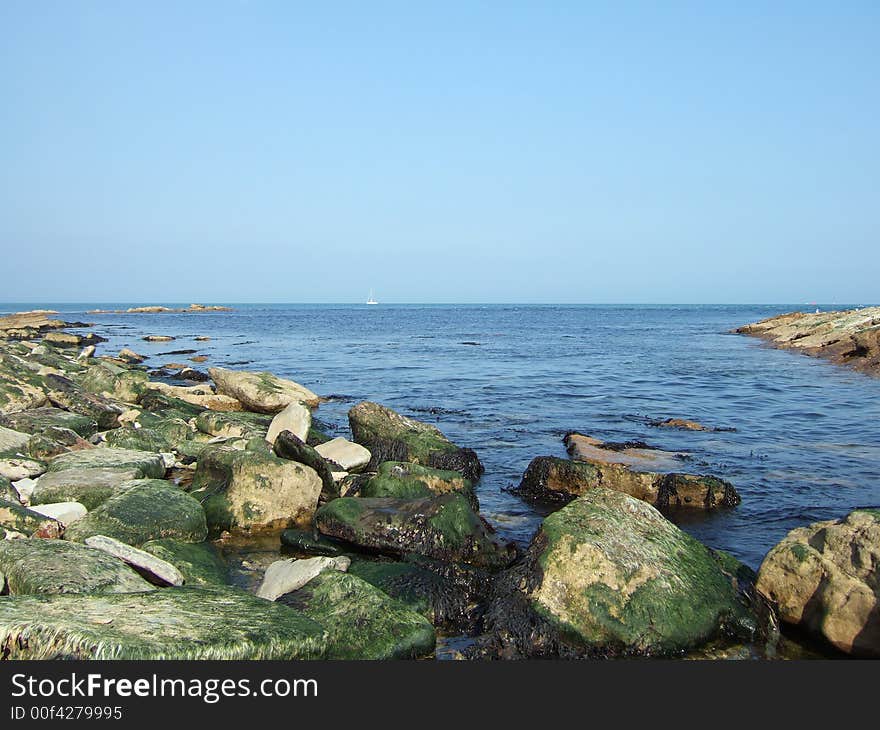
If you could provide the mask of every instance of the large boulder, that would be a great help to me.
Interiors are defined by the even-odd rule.
[[[155,588],[121,561],[100,551],[83,545],[60,540],[36,539],[0,541],[0,574],[6,575],[6,585],[10,595],[77,593],[128,593],[149,591]]]
[[[384,461],[400,461],[411,462],[439,469],[458,471],[473,482],[479,481],[484,470],[480,460],[472,449],[461,448],[454,444],[434,426],[401,415],[382,405],[366,401],[358,404],[349,410],[348,417],[354,440],[368,448],[372,456],[368,468],[375,469]]]
[[[281,458],[300,463],[314,469],[321,479],[322,483],[322,496],[327,501],[339,497],[339,489],[333,475],[332,468],[325,458],[314,448],[307,444],[295,434],[289,431],[283,431],[275,437],[273,449],[274,453]]]
[[[326,650],[326,633],[320,625],[290,607],[263,600],[242,591],[227,587],[178,587],[139,593],[91,595],[16,596],[0,599],[0,646],[7,647],[8,659],[96,659],[179,660],[218,659],[241,660],[281,660],[322,658]]]
[[[359,494],[363,497],[391,497],[401,499],[415,499],[450,493],[458,493],[464,495],[476,510],[478,505],[471,482],[456,471],[440,470],[405,462],[384,462],[379,467],[377,473],[360,488]]]
[[[532,542],[525,560],[502,576],[496,589],[496,598],[487,612],[487,623],[497,655],[506,657],[641,655],[670,655],[680,653],[721,637],[751,638],[758,625],[715,554],[674,525],[647,503],[616,491],[597,488],[546,518]]]
[[[324,627],[328,633],[327,658],[377,660],[419,658],[433,653],[436,639],[434,628],[427,619],[361,579],[336,570],[328,570],[319,574],[302,587],[279,598],[278,602],[301,612]]]
[[[217,392],[234,398],[240,402],[249,410],[264,413],[277,413],[293,402],[301,403],[311,408],[319,406],[320,399],[317,395],[303,386],[290,380],[282,379],[268,372],[235,371],[222,368],[210,368],[209,373],[216,385]]]
[[[47,460],[69,451],[94,448],[92,444],[81,437],[75,432],[66,428],[54,426],[50,426],[30,436],[27,447],[27,453],[32,457],[39,460]]]
[[[207,536],[205,513],[199,502],[168,481],[154,479],[143,479],[124,483],[115,494],[70,527],[64,537],[72,541],[81,542],[94,535],[106,535],[136,547],[159,538],[173,538],[186,542],[203,542]]]
[[[263,441],[242,449],[222,445],[207,447],[200,454],[190,493],[204,505],[210,529],[214,533],[224,530],[240,529],[251,530],[272,530],[308,524],[313,518],[322,488],[321,479],[313,469],[305,465],[279,458],[268,450],[268,445]]]
[[[824,639],[842,651],[853,655],[880,657],[880,510],[862,509],[850,513],[845,519],[821,522],[793,530],[767,554],[761,566],[756,586],[777,608],[780,619]]]
[[[346,497],[331,501],[319,509],[315,519],[317,527],[323,534],[345,540],[358,546],[397,555],[413,553],[444,561],[461,562],[488,568],[498,568],[508,565],[515,556],[515,547],[496,537],[493,530],[473,509],[467,498],[459,494],[450,493],[433,497],[418,499],[369,498]]]

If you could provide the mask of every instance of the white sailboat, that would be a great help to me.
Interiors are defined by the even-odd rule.
[[[374,296],[372,288],[370,291],[369,297],[366,303],[368,305],[377,305],[380,303],[374,299]]]

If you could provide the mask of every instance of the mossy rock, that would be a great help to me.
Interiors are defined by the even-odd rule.
[[[282,545],[300,553],[312,556],[339,556],[349,552],[345,544],[313,532],[301,529],[292,528],[282,532],[280,537]]]
[[[32,458],[45,461],[72,450],[87,449],[92,448],[92,444],[86,441],[74,431],[63,427],[49,426],[38,432],[31,435],[27,447],[27,452]]]
[[[107,362],[103,362],[90,366],[76,378],[80,385],[86,390],[91,393],[117,399],[129,403],[137,403],[142,394],[146,391],[149,378],[146,372],[117,366]]]
[[[320,625],[296,610],[273,602],[263,600],[237,589],[204,586],[169,588],[145,593],[82,595],[19,596],[0,599],[0,646],[6,647],[9,659],[243,660],[283,660],[324,658],[327,644],[326,633]]]
[[[186,422],[178,419],[164,419],[155,421],[148,417],[143,421],[152,421],[153,425],[149,427],[141,425],[142,419],[138,418],[138,426],[128,425],[107,432],[105,437],[108,446],[127,449],[156,452],[167,452],[176,451],[182,442],[186,442],[192,434],[191,430]]]
[[[100,430],[105,430],[117,427],[119,423],[119,416],[127,410],[127,406],[103,396],[90,393],[68,378],[53,373],[45,377],[45,388],[49,401],[53,405],[88,417],[96,422]]]
[[[151,540],[162,538],[174,538],[184,542],[200,543],[206,539],[207,533],[204,510],[198,502],[175,485],[163,480],[145,479],[124,483],[115,494],[68,528],[64,538],[80,543],[94,535],[105,535],[137,547]]]
[[[175,566],[183,575],[187,585],[227,585],[229,569],[219,550],[212,543],[185,543],[169,538],[147,541],[140,548]]]
[[[553,656],[678,655],[714,640],[751,641],[758,630],[757,621],[713,552],[664,518],[656,509],[645,502],[613,490],[597,488],[546,518],[531,545],[525,560],[498,580],[495,599],[487,614],[486,624],[502,656]]]
[[[8,478],[0,476],[0,500],[2,500],[14,503],[19,502],[20,500],[18,492],[12,485]]]
[[[177,418],[186,421],[197,417],[206,410],[204,407],[196,405],[175,397],[164,394],[156,390],[149,389],[140,397],[139,406],[145,411],[164,418]]]
[[[0,572],[6,576],[7,587],[10,595],[77,593],[128,593],[149,591],[155,588],[123,562],[105,552],[82,545],[61,540],[41,539],[20,539],[0,542]]]
[[[449,493],[459,493],[466,497],[476,511],[478,504],[471,482],[456,471],[434,469],[417,464],[402,462],[385,462],[380,464],[376,475],[362,486],[359,494],[363,497],[391,497],[399,499],[415,499]]]
[[[165,474],[166,469],[163,457],[158,453],[120,448],[106,447],[70,452],[57,457],[49,464],[48,473],[52,473],[72,469],[114,469],[139,470],[143,478],[162,478]]]
[[[23,506],[18,500],[6,500],[0,499],[0,527],[9,532],[15,532],[30,536],[45,538],[58,538],[64,532],[60,522],[33,511]]]
[[[339,489],[333,477],[331,467],[328,461],[321,456],[314,448],[305,443],[290,431],[283,431],[276,437],[273,447],[274,453],[281,458],[301,463],[315,470],[322,482],[322,497],[328,501],[339,497]]]
[[[389,408],[373,402],[361,402],[349,410],[348,417],[354,440],[369,449],[372,458],[366,469],[375,471],[382,462],[391,461],[411,462],[439,469],[457,471],[472,482],[477,482],[483,474],[483,467],[474,450],[458,447],[434,426],[401,415]]]
[[[43,407],[0,416],[0,425],[22,432],[32,434],[39,433],[50,427],[58,427],[72,430],[80,436],[87,439],[96,433],[98,425],[93,418],[79,414],[52,407]]]
[[[265,437],[272,419],[267,416],[245,412],[224,412],[207,410],[198,415],[195,421],[195,425],[197,430],[208,435],[218,437],[235,437],[244,438]]]
[[[434,651],[436,638],[433,626],[422,616],[358,577],[334,570],[326,570],[311,580],[302,588],[280,597],[277,602],[293,608],[317,622],[328,631],[327,659],[363,659],[367,660],[412,659],[430,655]]]
[[[344,540],[359,546],[397,555],[413,553],[444,561],[462,562],[488,568],[499,568],[508,565],[515,556],[515,547],[497,538],[492,529],[472,508],[467,498],[457,493],[450,493],[434,497],[417,499],[369,498],[348,497],[334,500],[321,507],[316,514],[316,524],[321,533]]]
[[[138,468],[72,468],[44,474],[38,481],[31,497],[31,503],[35,505],[65,502],[79,502],[89,510],[93,510],[116,493],[126,483],[132,480],[144,478],[144,472]]]

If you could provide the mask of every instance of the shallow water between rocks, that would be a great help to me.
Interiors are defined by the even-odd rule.
[[[689,471],[714,474],[735,483],[743,503],[734,509],[668,515],[681,527],[709,546],[726,550],[756,570],[768,550],[795,526],[843,516],[856,507],[880,505],[880,380],[820,360],[766,346],[760,340],[728,333],[736,326],[795,309],[813,309],[817,305],[616,305],[233,305],[234,312],[146,314],[85,314],[89,309],[125,309],[132,304],[107,303],[73,304],[0,304],[4,313],[42,307],[58,310],[65,319],[95,322],[94,331],[110,340],[98,346],[98,354],[115,354],[124,346],[149,356],[149,367],[192,356],[159,356],[168,350],[194,349],[209,360],[192,366],[266,370],[300,382],[329,400],[314,414],[333,435],[348,435],[347,410],[360,399],[374,400],[439,427],[456,443],[476,449],[487,471],[477,489],[482,512],[504,537],[527,545],[543,514],[504,490],[517,484],[530,459],[539,455],[565,456],[561,438],[571,429],[613,441],[642,440],[664,449],[690,453]],[[650,421],[677,416],[736,431],[695,432],[656,428]],[[438,656],[452,655],[464,639],[448,636],[438,649]],[[173,335],[175,342],[148,343],[141,339],[148,334]],[[791,652],[807,651],[799,640]]]

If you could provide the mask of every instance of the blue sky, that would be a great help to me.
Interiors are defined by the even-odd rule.
[[[371,287],[386,302],[870,302],[879,300],[880,224],[880,5],[875,2],[811,3],[361,2],[4,2],[0,3],[0,239],[5,301],[363,301]]]

